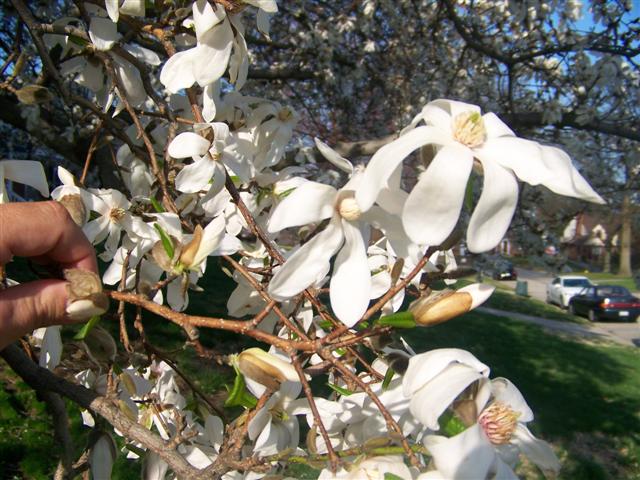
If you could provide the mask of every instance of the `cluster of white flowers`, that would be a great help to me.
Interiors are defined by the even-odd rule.
[[[156,152],[166,152],[170,199],[165,197],[142,154],[131,149],[143,143],[134,127],[125,132],[131,142],[118,147],[115,155],[128,194],[112,189],[83,188],[69,171],[58,168],[60,184],[50,196],[65,205],[108,265],[102,280],[183,312],[189,306],[188,290],[197,290],[209,256],[239,255],[239,263],[309,338],[323,338],[330,334],[322,316],[300,294],[306,290],[317,291],[327,283],[332,313],[352,333],[361,325],[372,300],[382,297],[411,272],[449,272],[456,268],[455,258],[445,243],[459,221],[470,176],[483,176],[483,191],[467,225],[467,245],[472,252],[490,251],[502,239],[514,213],[518,196],[518,180],[591,202],[602,202],[561,149],[519,138],[491,112],[482,115],[478,106],[449,100],[430,101],[397,139],[379,149],[365,167],[355,166],[317,138],[316,147],[329,163],[349,178],[340,188],[307,179],[305,166],[280,168],[299,116],[290,107],[239,93],[247,78],[248,60],[242,12],[229,12],[219,3],[197,0],[181,23],[184,32],[175,41],[182,48],[160,67],[158,90],[187,119],[175,137],[168,136],[168,121],[143,120]],[[489,368],[467,352],[447,349],[416,354],[411,350],[380,349],[371,372],[355,372],[374,395],[346,383],[334,372],[329,377],[337,392],[328,398],[302,398],[303,382],[285,353],[273,347],[270,352],[249,348],[231,361],[254,397],[271,396],[248,421],[249,444],[242,457],[276,457],[286,451],[301,455],[359,448],[374,440],[390,441],[389,425],[373,398],[377,398],[411,443],[425,447],[421,459],[432,458],[432,463],[408,467],[400,454],[360,458],[348,470],[323,471],[319,478],[516,478],[513,469],[521,451],[546,472],[560,468],[550,446],[532,436],[526,426],[534,417],[519,391],[505,378],[489,379]],[[123,109],[123,98],[136,107],[154,108],[136,67],[113,50],[117,46],[151,68],[162,65],[156,52],[124,43],[117,27],[123,16],[144,15],[144,2],[106,2],[105,10],[90,4],[88,34],[95,50],[111,56],[122,92],[115,87],[102,65],[64,34],[50,35],[48,45],[64,45],[62,74],[91,91],[104,111],[116,115]],[[169,440],[184,425],[195,434],[177,449],[191,465],[201,469],[215,462],[223,442],[223,421],[215,415],[195,416],[179,392],[174,371],[165,364],[155,364],[145,369],[126,368],[116,380],[121,408],[126,415]],[[477,284],[413,306],[414,324],[434,324],[477,307],[492,291]],[[229,316],[240,317],[261,313],[268,302],[244,275],[232,273],[238,285],[227,302]],[[0,187],[6,179],[29,184],[48,196],[46,182],[34,163],[0,162]],[[429,146],[437,153],[408,192],[402,177],[402,163],[413,151]],[[53,369],[62,358],[59,329],[40,335],[43,365]],[[293,334],[270,308],[258,328],[287,341]],[[268,34],[268,16],[278,11],[274,0],[244,1],[257,8],[258,30]],[[165,478],[168,468],[153,451],[148,454],[145,478]],[[102,472],[113,443],[106,440],[95,443],[92,469]],[[85,386],[104,393],[106,375],[85,371],[78,377]],[[196,118],[181,91],[196,84],[202,89],[196,106],[203,118]],[[400,310],[407,292],[399,287],[382,308],[387,315]],[[260,240],[246,234],[257,232],[251,220],[286,260],[280,263]],[[305,416],[309,429],[307,452],[300,449],[300,415]],[[223,478],[259,478],[267,473],[235,472]],[[308,365],[321,365],[325,359],[318,354],[308,357]],[[337,348],[333,359],[347,364],[347,355]],[[78,19],[65,18],[60,25],[83,25]],[[419,285],[419,275],[414,275],[406,288]],[[434,253],[422,261],[429,246]]]

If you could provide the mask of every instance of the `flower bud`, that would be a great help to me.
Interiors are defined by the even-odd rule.
[[[85,223],[87,212],[86,208],[79,194],[71,194],[63,196],[56,201],[63,205],[70,215],[72,219],[78,226],[82,227]]]
[[[183,265],[186,269],[187,268],[191,267],[196,256],[202,240],[203,234],[203,229],[200,225],[196,225],[194,232],[193,237],[189,243],[183,248],[179,258],[179,263]]]
[[[495,288],[482,284],[473,284],[456,291],[452,290],[446,290],[435,292],[430,295],[421,297],[410,305],[409,310],[413,315],[418,325],[429,326],[445,322],[451,319],[468,312],[480,305],[490,296]]]
[[[277,390],[281,383],[288,381],[298,382],[299,378],[295,369],[290,363],[286,362],[275,356],[258,348],[250,348],[240,353],[237,358],[238,368],[243,375],[263,385],[272,390]]]
[[[93,316],[102,314],[108,310],[109,306],[108,297],[103,293],[100,279],[95,273],[79,269],[69,269],[64,271],[64,276],[68,283],[67,288],[68,302],[66,310],[67,315],[74,321],[81,321],[89,319]]]

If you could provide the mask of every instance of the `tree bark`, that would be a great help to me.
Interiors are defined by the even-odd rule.
[[[622,204],[621,217],[622,222],[620,240],[620,252],[619,269],[618,274],[621,276],[631,276],[632,272],[631,265],[631,235],[632,213],[631,202],[629,193],[625,193]]]

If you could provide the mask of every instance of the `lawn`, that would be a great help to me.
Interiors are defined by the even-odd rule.
[[[492,377],[506,376],[520,388],[536,415],[536,419],[531,426],[534,433],[553,444],[563,463],[560,479],[640,479],[640,352],[636,349],[606,344],[590,344],[548,334],[536,326],[475,312],[438,326],[402,332],[405,339],[419,352],[434,348],[455,347],[467,349],[492,368]],[[0,471],[8,475],[2,478],[50,478],[54,463],[50,452],[53,448],[50,418],[36,396],[5,368],[0,367],[3,388],[0,395]],[[225,398],[224,380],[230,378],[227,370],[221,375],[213,361],[197,359],[189,349],[182,348],[184,336],[177,327],[163,320],[150,317],[144,321],[148,332],[163,349],[172,352],[180,368],[193,374],[201,387],[214,395],[217,404]],[[545,304],[498,289],[488,306],[551,318],[570,317]],[[218,276],[215,295],[193,294],[191,299],[193,311],[215,314],[223,308],[222,299],[228,294],[229,282]],[[240,338],[234,335],[201,331],[202,344],[220,353],[227,353],[240,347]],[[133,478],[139,476],[138,465],[120,458],[113,478]],[[527,464],[520,466],[519,474],[528,480],[542,478]],[[88,431],[79,424],[77,411],[71,414],[75,433]]]
[[[586,273],[585,275],[595,283],[602,284],[607,284],[623,286],[632,292],[636,292],[640,291],[640,290],[635,284],[633,278],[604,273]]]

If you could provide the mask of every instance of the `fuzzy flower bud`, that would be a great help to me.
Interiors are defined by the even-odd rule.
[[[237,358],[238,368],[243,375],[273,390],[277,390],[282,382],[289,381],[300,381],[295,368],[289,363],[284,361],[279,358],[264,351],[259,348],[250,348],[240,353]]]
[[[468,312],[480,305],[490,296],[494,288],[487,285],[479,284],[473,284],[456,291],[450,290],[435,292],[430,295],[422,297],[411,304],[409,310],[413,315],[417,324],[423,326],[430,326],[445,322],[451,319]]]
[[[58,199],[57,201],[65,207],[72,219],[77,225],[81,227],[85,224],[85,220],[87,217],[87,211],[85,206],[79,194],[68,194],[70,195],[65,195]]]
[[[109,304],[108,297],[103,293],[101,281],[95,273],[79,269],[69,269],[64,271],[64,276],[68,283],[67,288],[68,302],[66,310],[69,317],[75,321],[82,321],[103,313],[107,311]]]

